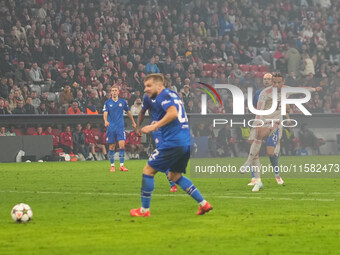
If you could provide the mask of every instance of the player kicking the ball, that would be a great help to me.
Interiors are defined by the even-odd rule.
[[[150,211],[151,194],[154,189],[154,175],[158,172],[163,172],[167,169],[169,169],[168,175],[170,180],[174,182],[178,185],[199,204],[198,215],[202,215],[212,210],[212,206],[204,199],[199,191],[190,180],[181,174],[185,172],[190,156],[190,132],[186,113],[183,105],[177,93],[164,88],[164,76],[161,74],[150,74],[145,79],[144,83],[145,87],[145,91],[150,98],[156,100],[156,107],[159,114],[155,122],[150,125],[143,127],[141,131],[144,133],[149,133],[159,129],[163,138],[162,144],[154,150],[143,170],[141,194],[142,207],[129,210],[132,217],[150,217]]]
[[[280,73],[275,73],[272,78],[272,86],[266,88],[260,93],[258,102],[257,107],[258,110],[267,110],[271,108],[273,100],[273,87],[277,88],[277,94],[278,106],[274,112],[268,115],[257,115],[256,119],[262,120],[264,124],[263,126],[256,127],[256,133],[255,138],[250,148],[248,159],[240,169],[241,173],[245,172],[253,166],[254,175],[255,179],[255,183],[252,192],[258,192],[263,186],[260,176],[260,168],[259,153],[263,140],[272,135],[277,131],[278,125],[280,125],[282,120],[281,109],[281,88],[289,86],[284,85],[284,79]],[[323,89],[321,87],[313,88],[309,87],[304,88],[307,89],[311,92],[320,91]],[[295,94],[296,93],[287,93],[288,96]],[[271,120],[275,120],[272,124]]]
[[[108,100],[104,103],[103,113],[104,123],[107,128],[106,137],[106,141],[109,145],[109,158],[111,165],[110,171],[113,172],[115,171],[114,161],[115,151],[116,142],[118,141],[119,149],[120,167],[120,171],[129,171],[124,165],[125,139],[126,140],[125,130],[124,123],[123,112],[125,110],[132,122],[132,126],[135,130],[136,125],[128,105],[126,101],[118,97],[119,93],[119,90],[117,86],[113,86],[111,89],[112,98]]]
[[[157,117],[159,113],[157,110],[161,108],[156,107],[156,99],[150,99],[148,95],[145,95],[143,101],[142,109],[139,114],[138,116],[137,123],[137,134],[141,136],[141,128],[140,128],[145,116],[146,111],[149,110],[149,114],[151,115],[151,123],[157,120]],[[160,131],[161,130],[157,130],[152,132],[152,136],[156,147],[157,148],[160,146],[163,141],[162,135]],[[177,185],[169,179],[168,174],[169,170],[168,170],[164,172],[166,175],[168,179],[171,189],[170,187],[170,192],[177,192]]]

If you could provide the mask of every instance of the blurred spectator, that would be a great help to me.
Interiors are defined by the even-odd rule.
[[[52,101],[49,103],[48,112],[46,113],[51,114],[59,114],[59,112],[55,105],[55,103],[56,102]]]
[[[222,156],[231,156],[231,152],[232,152],[234,157],[238,157],[237,156],[235,145],[236,140],[232,137],[231,132],[230,126],[231,125],[227,124],[218,132],[217,141],[218,147],[222,149],[224,151],[224,155]]]
[[[39,107],[37,109],[37,113],[41,115],[48,114],[48,109],[47,111],[46,103],[42,102],[41,102]]]
[[[71,132],[71,128],[68,124],[68,126],[66,126],[65,131],[60,134],[60,142],[59,146],[63,149],[64,152],[69,154],[72,153],[73,149],[73,137]]]
[[[315,135],[311,130],[307,128],[307,124],[305,123],[303,123],[298,133],[300,145],[302,149],[306,149],[306,147],[310,147],[311,148],[319,154],[320,154],[318,139]]]
[[[96,107],[93,103],[93,101],[91,98],[88,102],[86,110],[86,114],[98,114],[98,111]]]
[[[48,126],[43,134],[44,135],[51,135],[53,138],[53,145],[54,149],[58,147],[59,145],[59,136],[57,136],[57,135],[53,133],[52,126]]]
[[[87,123],[84,132],[86,140],[86,144],[90,146],[90,149],[93,156],[95,160],[97,160],[96,155],[95,149],[98,148],[100,149],[106,159],[107,159],[107,152],[105,146],[105,145],[97,143],[100,139],[100,137],[96,137],[94,134],[92,127],[90,123]]]
[[[0,136],[7,136],[6,129],[6,127],[5,126],[1,126],[0,129]]]
[[[89,160],[89,148],[85,141],[85,135],[83,131],[82,130],[82,126],[81,124],[77,124],[76,129],[73,133],[73,137],[74,151],[75,154],[80,153],[83,155],[86,160]]]
[[[32,104],[32,98],[30,97],[28,97],[26,101],[26,105],[25,103],[24,107],[26,114],[34,114],[36,113],[36,109],[35,108]]]
[[[9,88],[7,84],[8,79],[5,76],[1,78],[0,83],[0,97],[1,97],[5,99],[7,99],[9,94]]]
[[[285,156],[291,155],[295,155],[295,137],[292,128],[287,128],[286,126],[283,130],[282,137],[280,141],[282,150],[281,151],[282,155],[287,155]]]
[[[12,112],[14,114],[26,114],[26,111],[24,107],[24,102],[25,101],[22,100],[18,101],[17,106]]]
[[[83,96],[83,93],[80,91],[78,91],[77,94],[77,98],[74,100],[77,101],[78,105],[79,108],[81,112],[86,112],[87,101],[86,100]]]
[[[32,90],[31,95],[32,100],[32,104],[36,110],[39,106],[40,106],[41,102],[37,95],[37,92],[34,90]]]
[[[137,98],[134,103],[131,107],[131,114],[137,116],[138,116],[138,115],[142,108],[142,102],[141,98]]]
[[[155,63],[155,59],[153,56],[150,60],[149,64],[148,62],[145,68],[145,72],[148,74],[153,73],[160,73],[160,71],[158,67]]]
[[[13,113],[13,111],[17,106],[17,102],[14,97],[14,93],[10,93],[7,100],[5,102],[6,106],[8,110],[8,111]]]
[[[44,78],[41,71],[40,66],[39,68],[37,62],[34,62],[32,65],[32,66],[29,73],[31,80],[32,78],[33,84],[35,84],[39,85],[44,83]]]
[[[77,101],[73,100],[75,101],[72,101],[72,105],[68,108],[67,113],[68,114],[82,114],[82,113],[79,108],[78,105]]]
[[[36,132],[32,135],[37,136],[39,136],[44,135],[43,128],[42,126],[38,126]]]
[[[131,154],[131,158],[139,158],[139,155],[142,150],[143,152],[143,146],[141,142],[141,136],[139,136],[134,132],[136,131],[131,131],[127,136],[126,144],[127,152],[128,150]]]
[[[68,109],[69,105],[74,101],[73,95],[72,95],[70,86],[68,85],[66,85],[64,89],[60,94],[59,97],[59,101],[60,105],[66,109]]]
[[[0,97],[0,115],[6,114],[10,114],[10,113],[5,105],[5,101],[4,99]]]

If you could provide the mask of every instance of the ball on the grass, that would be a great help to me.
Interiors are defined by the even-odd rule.
[[[16,222],[23,223],[29,222],[32,219],[33,215],[32,209],[31,209],[29,205],[22,203],[21,203],[14,206],[11,212],[12,219]]]

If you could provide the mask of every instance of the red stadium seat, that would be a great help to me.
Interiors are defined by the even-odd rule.
[[[37,130],[33,127],[28,127],[26,131],[26,134],[29,135],[33,135],[36,131]]]
[[[239,66],[242,72],[248,72],[250,69],[248,65],[244,65],[242,64]]]
[[[261,65],[259,66],[258,67],[258,71],[263,72],[269,72],[269,68],[267,66]]]
[[[254,65],[250,65],[252,66],[249,66],[250,71],[253,71],[258,72],[259,70],[258,71],[258,66]]]
[[[14,129],[13,132],[18,136],[22,136],[23,134],[20,129]]]

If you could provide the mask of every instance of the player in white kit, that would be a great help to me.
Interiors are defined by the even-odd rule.
[[[258,127],[256,127],[256,133],[255,138],[251,146],[248,158],[244,165],[240,167],[240,172],[242,173],[250,169],[254,171],[255,180],[255,184],[252,190],[254,192],[259,191],[263,186],[260,176],[260,169],[259,152],[261,148],[262,142],[266,138],[276,132],[278,127],[281,123],[282,119],[281,110],[281,88],[289,86],[284,85],[284,79],[280,73],[275,73],[272,78],[272,86],[265,88],[260,94],[257,106],[257,110],[267,110],[271,108],[273,101],[273,88],[277,88],[277,98],[278,104],[276,110],[272,113],[268,115],[257,115],[255,118],[259,120]],[[320,87],[314,88],[310,87],[303,87],[311,92],[321,91],[323,89]],[[287,97],[297,93],[287,93]]]

